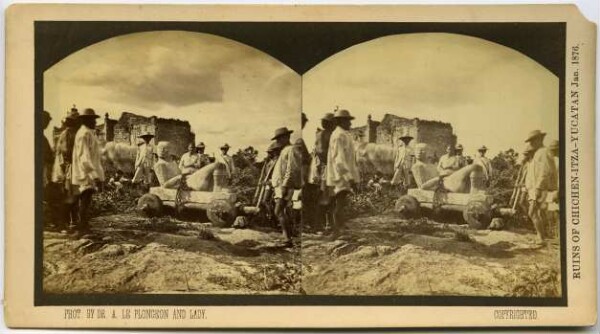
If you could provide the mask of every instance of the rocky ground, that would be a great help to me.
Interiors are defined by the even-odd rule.
[[[275,229],[256,230],[225,228],[215,228],[205,223],[183,221],[169,217],[151,219],[129,214],[105,215],[93,219],[91,223],[92,233],[74,240],[63,234],[44,232],[44,290],[50,293],[176,293],[247,294],[283,294],[296,293],[299,289],[300,272],[299,249],[286,249],[279,246],[282,241],[281,234]]]
[[[283,241],[279,230],[263,228],[248,229],[216,228],[207,223],[184,221],[167,216],[162,218],[144,218],[132,212],[123,214],[105,214],[91,220],[92,233],[77,239],[55,232],[44,232],[44,290],[51,293],[174,293],[281,294],[391,295],[532,296],[560,296],[560,261],[558,244],[554,241],[543,247],[533,245],[534,236],[531,231],[518,229],[501,231],[473,230],[464,225],[439,223],[431,219],[403,220],[391,215],[379,215],[352,219],[342,237],[333,241],[321,235],[308,233],[303,235],[301,248],[285,249],[278,245]]]
[[[450,295],[473,296],[560,296],[560,259],[558,243],[554,242],[542,247],[534,245],[534,233],[526,230],[497,231],[469,229],[466,225],[444,224],[423,218],[416,220],[402,220],[393,216],[381,215],[351,219],[346,232],[339,240],[331,241],[321,235],[313,234],[303,234],[302,247],[303,274],[302,285],[307,294],[364,295]]]

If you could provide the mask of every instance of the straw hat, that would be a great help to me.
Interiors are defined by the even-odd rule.
[[[337,109],[334,114],[334,118],[347,119],[354,119],[353,115],[352,117],[349,111],[345,109]]]
[[[525,141],[525,142],[529,142],[535,138],[542,136],[542,137],[546,135],[547,134],[539,130],[534,130],[530,132]]]
[[[274,140],[284,135],[293,133],[293,130],[289,130],[287,127],[283,127],[281,128],[277,128],[279,129],[275,130],[274,137],[271,139]]]
[[[98,118],[101,116],[96,115],[96,114],[94,110],[90,108],[86,108],[79,116],[79,117],[84,118]]]
[[[143,138],[148,137],[152,138],[155,137],[154,134],[151,133],[147,131],[138,136],[138,138]]]

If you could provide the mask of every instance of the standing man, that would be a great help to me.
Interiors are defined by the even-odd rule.
[[[318,186],[317,209],[314,219],[316,219],[316,224],[328,228],[332,228],[333,224],[333,213],[330,206],[332,193],[328,188],[326,182],[326,178],[327,160],[331,135],[336,126],[334,115],[333,113],[326,113],[321,120],[322,129],[316,135],[314,153],[314,161],[316,172],[313,176],[310,181]]]
[[[392,186],[393,185],[402,187],[402,192],[406,192],[410,185],[411,181],[411,170],[413,163],[413,153],[409,146],[410,141],[412,141],[413,137],[408,135],[404,135],[399,138],[401,143],[397,151],[395,160],[394,164],[394,168],[395,172],[391,181]]]
[[[153,177],[154,153],[154,147],[150,142],[154,135],[148,132],[146,132],[139,136],[143,141],[138,147],[138,150],[135,163],[135,173],[131,183],[137,184],[141,183],[147,186],[151,186]]]
[[[276,140],[281,151],[274,168],[271,179],[271,183],[274,189],[275,207],[275,214],[282,227],[282,231],[285,239],[284,247],[289,247],[293,246],[292,239],[293,232],[292,227],[291,203],[294,190],[301,188],[301,166],[297,164],[300,162],[294,155],[294,149],[290,141],[290,135],[293,131],[284,127],[276,130],[272,140]]]
[[[81,121],[82,125],[76,133],[73,151],[72,176],[72,183],[78,186],[80,194],[79,199],[79,225],[75,227],[79,233],[85,233],[89,231],[89,210],[92,199],[92,194],[101,188],[101,184],[104,180],[104,171],[101,162],[101,148],[95,134],[96,120],[99,116],[96,115],[93,109],[87,107],[79,117]]]
[[[75,142],[75,138],[80,126],[79,114],[77,108],[72,108],[64,122],[65,128],[56,141],[56,156],[55,161],[57,165],[54,169],[52,178],[53,182],[60,184],[63,201],[61,211],[60,220],[56,226],[61,230],[68,228],[69,225],[76,226],[79,224],[79,211],[78,202],[79,188],[72,183],[72,174],[73,152]]]
[[[460,163],[458,158],[456,154],[455,147],[451,145],[448,145],[446,151],[447,153],[441,157],[438,163],[438,171],[440,177],[444,177],[449,175],[460,169]]]
[[[493,175],[493,170],[492,166],[491,161],[489,158],[485,157],[485,155],[488,149],[485,145],[482,145],[478,150],[478,152],[473,162],[477,164],[482,166],[485,174],[486,180],[487,185],[489,186],[489,184],[490,180]]]
[[[194,143],[190,143],[188,146],[188,152],[184,153],[181,158],[179,164],[179,169],[181,170],[181,174],[185,175],[193,173],[201,167],[199,154],[197,152]]]
[[[217,160],[218,161],[224,164],[225,164],[229,179],[231,179],[232,175],[236,172],[236,168],[232,157],[228,155],[228,150],[229,152],[230,146],[226,143],[220,147],[221,153],[218,157]]]
[[[203,142],[199,142],[196,147],[199,159],[200,167],[201,168],[211,163],[210,159],[208,155],[204,153],[205,151],[205,145]]]
[[[356,185],[360,181],[360,177],[355,157],[355,151],[351,134],[349,132],[351,125],[352,117],[348,110],[342,109],[335,112],[334,117],[337,126],[331,135],[328,153],[327,162],[326,180],[327,186],[333,188],[333,219],[332,238],[337,238],[344,227],[347,219],[347,212],[350,198],[349,197]]]
[[[549,192],[556,191],[558,182],[557,180],[558,176],[553,154],[543,145],[544,138],[546,134],[538,130],[534,130],[529,135],[526,140],[532,147],[535,152],[528,166],[527,174],[525,180],[525,184],[528,194],[529,208],[528,213],[534,225],[537,235],[536,244],[543,245],[546,237],[545,230],[546,217],[545,212],[545,203]]]
[[[457,144],[457,145],[455,148],[456,158],[457,156],[458,169],[460,169],[468,165],[467,159],[463,154],[463,148],[462,144]]]

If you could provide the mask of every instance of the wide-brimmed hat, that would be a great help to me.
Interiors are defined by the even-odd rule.
[[[267,150],[268,153],[273,152],[279,150],[281,148],[279,144],[276,142],[272,142],[269,146]]]
[[[276,129],[274,135],[272,139],[273,140],[277,139],[279,137],[284,135],[293,133],[293,130],[289,130],[287,127],[284,127]]]
[[[84,118],[98,118],[101,116],[98,116],[92,108],[86,108],[79,116],[79,117]]]
[[[325,113],[325,115],[320,119],[324,121],[328,121],[330,122],[334,120],[334,114],[332,113]]]
[[[398,138],[403,141],[407,140],[411,141],[410,140],[414,139],[414,137],[407,134],[404,134]]]
[[[530,132],[525,141],[526,142],[528,142],[535,138],[542,136],[542,137],[546,135],[547,134],[539,130],[534,130]]]
[[[198,148],[205,148],[205,144],[203,142],[199,142],[196,146]]]
[[[349,111],[345,109],[337,109],[334,114],[334,118],[349,119],[354,119],[353,115],[352,117]]]
[[[462,144],[457,144],[455,148],[455,150],[463,150],[463,148]]]
[[[231,147],[226,143],[219,148],[221,149],[228,149]]]
[[[138,136],[138,138],[143,138],[148,137],[152,138],[155,137],[154,134],[151,133],[147,131]]]
[[[486,151],[489,149],[484,145],[482,146],[477,150],[480,151]]]
[[[553,149],[555,150],[559,148],[559,142],[558,140],[554,140],[548,145],[549,149]]]

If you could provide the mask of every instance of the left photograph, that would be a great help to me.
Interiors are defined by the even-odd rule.
[[[45,71],[43,77],[42,144],[42,176],[43,272],[43,292],[51,294],[169,294],[173,293],[220,294],[296,294],[301,292],[300,227],[302,171],[307,152],[302,140],[301,77],[278,60],[250,46],[215,35],[180,31],[153,31],[116,36],[86,47],[67,56]]]

